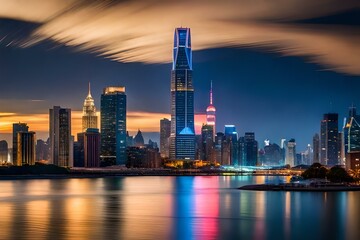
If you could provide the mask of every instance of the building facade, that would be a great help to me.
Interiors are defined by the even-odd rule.
[[[49,128],[50,157],[49,162],[58,166],[65,167],[73,167],[73,142],[71,134],[71,109],[66,108],[62,108],[59,106],[55,106],[49,110],[49,117],[50,121]]]
[[[338,146],[339,148],[338,141],[338,114],[336,113],[327,113],[329,114],[324,114],[323,120],[321,122],[321,130],[320,143],[321,147],[320,156],[320,163],[324,165],[335,165],[339,164],[338,159],[339,151]]]
[[[169,139],[171,131],[171,122],[169,119],[165,118],[160,120],[160,153],[161,157],[165,158],[169,158]]]
[[[126,156],[126,144],[127,140],[126,129],[126,100],[125,87],[108,87],[103,90],[103,94],[101,96],[101,157],[105,164],[106,165],[125,165],[127,157]]]
[[[35,145],[36,137],[35,132],[18,132],[17,135],[17,155],[16,162],[14,162],[14,165],[18,166],[27,165],[34,165],[35,163]]]
[[[13,142],[12,155],[12,161],[15,165],[18,161],[17,160],[17,148],[18,144],[17,139],[17,133],[20,132],[28,132],[29,126],[28,128],[27,123],[22,123],[18,122],[20,123],[14,123],[13,126],[12,138]]]
[[[98,128],[98,117],[96,114],[96,108],[94,102],[94,100],[91,95],[90,83],[89,82],[88,93],[88,94],[84,101],[83,107],[82,126],[82,132],[87,132],[85,131],[89,128],[93,128],[94,129]]]
[[[170,148],[170,159],[174,160],[178,159],[195,160],[195,140],[194,117],[194,91],[192,75],[192,57],[190,28],[176,28],[174,38],[173,61],[171,76],[171,125]]]

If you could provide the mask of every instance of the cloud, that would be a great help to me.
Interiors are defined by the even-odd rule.
[[[167,0],[157,1],[153,0],[139,1],[74,1],[52,0],[48,1],[32,0],[22,1],[0,0],[0,17],[5,17],[37,22],[41,25],[32,33],[31,37],[22,43],[21,47],[28,47],[47,39],[52,40],[65,45],[77,47],[80,51],[95,52],[101,56],[124,62],[162,63],[171,61],[171,55],[173,32],[174,27],[181,26],[191,27],[192,32],[193,50],[223,47],[241,47],[245,46],[260,47],[286,55],[305,56],[311,61],[324,65],[328,69],[355,75],[360,75],[360,52],[359,39],[360,33],[357,27],[340,28],[339,26],[327,26],[307,24],[290,24],[289,22],[299,20],[324,16],[360,7],[360,3],[356,1],[324,0],[311,1],[295,0],[274,0],[270,1],[258,0],[227,0],[219,1],[215,0],[181,1]]]

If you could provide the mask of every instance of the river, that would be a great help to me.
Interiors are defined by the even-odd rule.
[[[90,178],[78,179],[5,180],[0,181],[0,239],[161,239],[278,239],[360,239],[360,192],[271,192],[243,191],[235,188],[248,184],[265,183],[273,183],[289,180],[284,177],[272,176],[147,176],[135,177]]]

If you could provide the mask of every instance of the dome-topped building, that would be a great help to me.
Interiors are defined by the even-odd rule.
[[[82,124],[82,132],[87,132],[85,131],[89,128],[98,128],[98,123],[97,125],[98,119],[98,118],[96,114],[96,108],[94,102],[94,100],[91,95],[90,83],[89,82],[88,90],[88,94],[84,101],[83,109]]]

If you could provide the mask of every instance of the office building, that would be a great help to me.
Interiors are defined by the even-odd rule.
[[[200,159],[213,163],[215,162],[215,158],[213,156],[213,152],[214,144],[213,140],[214,132],[213,125],[203,125],[201,131],[201,145],[200,149],[201,149]]]
[[[258,143],[255,139],[255,133],[251,132],[246,132],[244,137],[245,145],[245,166],[256,166],[258,163]]]
[[[14,162],[14,165],[18,166],[29,165],[34,165],[35,163],[35,132],[21,132],[21,131],[17,133],[17,153],[16,162]]]
[[[238,133],[237,133],[235,125],[225,125],[225,136],[230,145],[230,164],[233,165],[239,165],[239,161],[238,156],[239,158],[238,149]]]
[[[338,114],[336,113],[327,113],[329,114],[324,114],[323,120],[321,122],[321,128],[320,145],[321,149],[320,154],[320,163],[325,165],[329,165],[331,166],[339,164],[338,159],[338,153],[339,155],[338,148]]]
[[[195,156],[195,140],[194,117],[194,91],[192,75],[192,60],[191,41],[190,28],[176,28],[174,38],[173,61],[171,76],[171,125],[170,148],[170,159],[181,159],[194,160]]]
[[[171,122],[169,119],[165,118],[160,120],[160,154],[162,158],[169,158],[169,139],[171,131]]]
[[[290,139],[285,145],[285,165],[290,165],[292,167],[296,165],[297,164],[296,149],[296,144],[295,139]]]
[[[12,155],[12,161],[14,164],[18,162],[17,159],[17,148],[18,144],[17,139],[17,133],[20,132],[28,132],[29,126],[28,128],[27,123],[22,123],[18,122],[20,123],[14,123],[13,126],[12,138],[13,142]]]
[[[98,117],[96,114],[96,108],[94,102],[94,100],[91,95],[90,83],[89,82],[88,90],[88,94],[84,101],[83,107],[82,126],[82,132],[86,132],[86,129],[91,128],[95,129],[98,128]]]
[[[103,94],[101,96],[101,157],[104,165],[125,165],[127,157],[126,156],[126,145],[127,141],[126,128],[126,100],[125,87],[108,87],[103,90]]]
[[[313,137],[313,163],[320,163],[320,139],[319,134],[316,133]]]
[[[55,106],[49,110],[49,115],[50,123],[49,130],[50,148],[49,146],[50,152],[50,157],[49,162],[58,166],[65,167],[73,167],[73,142],[71,134],[71,109],[66,108],[62,108],[59,106]]]

